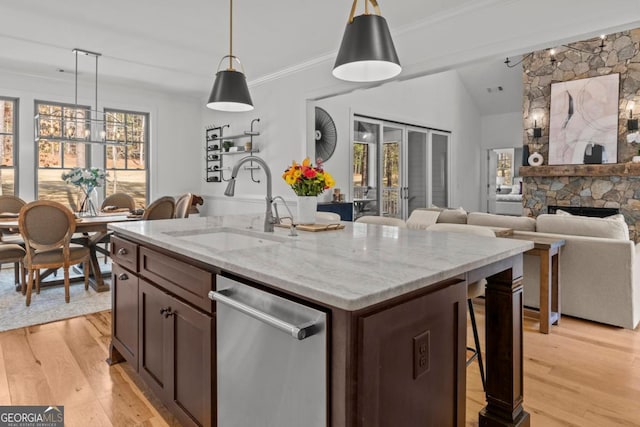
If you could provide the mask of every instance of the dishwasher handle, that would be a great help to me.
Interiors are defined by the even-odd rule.
[[[301,325],[295,325],[287,322],[234,299],[220,291],[210,291],[208,295],[211,299],[235,309],[260,321],[287,333],[297,340],[302,340],[313,335],[315,330],[315,323],[311,322]]]

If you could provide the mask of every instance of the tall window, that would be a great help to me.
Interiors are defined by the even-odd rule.
[[[16,189],[16,175],[17,130],[18,126],[17,119],[17,99],[0,97],[0,194],[15,195]]]
[[[130,194],[135,199],[137,207],[144,207],[147,201],[148,187],[148,160],[147,156],[149,136],[148,127],[149,115],[145,113],[105,109],[107,126],[106,131],[106,140],[113,145],[107,145],[105,149],[106,168],[109,175],[106,187],[106,196],[119,192]],[[118,123],[126,123],[126,139],[122,132],[122,128]],[[126,140],[129,145],[115,145],[118,143],[122,143]]]
[[[62,173],[74,167],[88,167],[89,148],[87,144],[71,142],[64,138],[72,139],[89,131],[86,124],[86,120],[90,113],[89,107],[40,101],[36,101],[36,114],[40,114],[39,128],[37,132],[36,144],[38,160],[37,179],[37,198],[57,201],[66,205],[75,210],[78,193],[78,188],[70,184],[66,184],[61,178]]]

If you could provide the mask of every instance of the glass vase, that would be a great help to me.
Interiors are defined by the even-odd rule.
[[[85,188],[81,186],[78,196],[78,216],[83,217],[93,217],[98,215],[98,209],[97,211],[98,201],[98,196],[97,191],[95,187],[89,187]]]
[[[316,220],[315,217],[317,209],[317,196],[299,196],[297,203],[297,217],[295,222],[298,224],[314,224]]]

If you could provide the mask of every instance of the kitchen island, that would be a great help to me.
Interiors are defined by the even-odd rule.
[[[522,253],[532,248],[531,242],[449,233],[439,233],[346,222],[345,229],[289,236],[289,230],[277,228],[274,233],[262,233],[263,218],[256,216],[198,217],[186,220],[145,221],[109,226],[116,232],[111,249],[114,261],[112,364],[126,359],[185,425],[217,425],[216,331],[228,327],[217,317],[216,303],[208,297],[223,277],[316,309],[326,313],[326,359],[321,384],[326,396],[311,407],[295,409],[315,416],[303,425],[358,426],[465,425],[465,395],[466,284],[487,276],[486,303],[487,405],[480,414],[480,425],[529,425],[529,415],[522,409]]]

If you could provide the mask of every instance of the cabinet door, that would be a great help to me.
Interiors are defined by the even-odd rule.
[[[162,400],[168,400],[173,386],[173,380],[171,376],[170,344],[171,340],[171,323],[165,315],[170,307],[170,299],[169,295],[142,279],[139,279],[139,373],[142,378]]]
[[[461,426],[465,425],[465,392],[466,284],[462,282],[362,318],[359,327],[362,338],[358,371],[358,425],[364,427],[387,426],[420,427]]]
[[[138,277],[124,269],[120,265],[113,263],[112,268],[112,338],[117,349],[120,353],[137,371],[138,367]]]
[[[171,297],[170,303],[171,313],[171,326],[173,331],[170,352],[174,382],[171,399],[173,408],[173,412],[184,426],[211,426],[214,418],[212,411],[212,398],[215,394],[214,388],[215,384],[214,378],[215,364],[213,356],[216,352],[213,348],[215,341],[212,336],[214,329],[214,322],[213,318]]]

